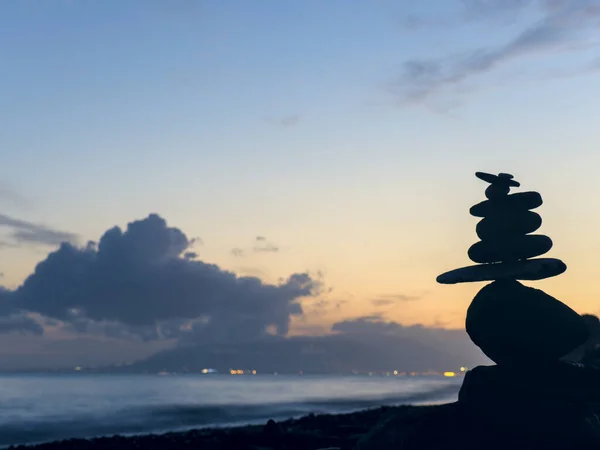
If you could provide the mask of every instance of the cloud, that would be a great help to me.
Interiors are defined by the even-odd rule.
[[[255,277],[240,277],[217,266],[184,256],[191,242],[181,230],[168,226],[165,220],[155,213],[144,219],[131,222],[124,231],[117,227],[107,230],[97,244],[92,242],[80,248],[66,242],[36,266],[35,270],[16,291],[9,292],[12,302],[19,310],[31,312],[63,322],[74,330],[123,337],[134,335],[146,340],[167,338],[210,341],[244,339],[262,336],[270,326],[280,335],[287,334],[292,315],[302,314],[300,298],[317,294],[321,287],[320,282],[305,273],[296,273],[276,284],[268,284]]]
[[[273,118],[266,119],[267,122],[275,126],[283,128],[290,128],[296,126],[300,121],[300,116],[296,114],[292,114],[294,115],[290,115],[278,118],[273,119]]]
[[[188,251],[184,253],[183,256],[186,259],[195,259],[199,256],[197,252],[192,251]]]
[[[19,313],[17,314],[12,314],[8,316],[0,317],[0,334],[14,333],[23,334],[31,334],[40,336],[44,334],[44,329],[42,325],[34,319],[25,314]]]
[[[339,313],[339,312],[343,305],[347,304],[349,300],[337,299],[329,299],[321,297],[310,299],[303,302],[303,307],[305,310],[305,314],[302,319],[305,319],[309,317],[313,318],[333,313]]]
[[[380,342],[417,342],[422,345],[436,350],[449,357],[450,361],[454,358],[455,365],[469,365],[476,361],[480,363],[487,359],[472,343],[465,330],[456,330],[418,325],[405,326],[397,322],[387,321],[380,315],[373,315],[344,320],[333,324],[331,331],[346,336],[351,336],[358,340]]]
[[[376,306],[386,306],[399,303],[400,302],[406,302],[413,301],[417,300],[421,298],[421,296],[413,296],[402,294],[395,294],[393,295],[382,295],[372,300],[371,299],[371,303]]]
[[[279,124],[283,127],[291,127],[297,125],[300,119],[301,118],[297,115],[291,115],[293,116],[289,116],[282,118],[279,122]]]
[[[259,253],[272,253],[277,252],[279,251],[279,247],[271,243],[266,243],[263,245],[259,246],[255,246],[253,247],[253,251]]]
[[[0,182],[0,201],[9,203],[20,207],[25,206],[29,206],[30,201],[6,183]]]
[[[255,239],[256,243],[252,250],[253,252],[258,253],[273,253],[279,251],[279,247],[276,245],[270,242],[263,236],[257,236]]]
[[[425,101],[434,95],[447,92],[454,93],[475,77],[492,71],[516,59],[553,55],[559,52],[582,52],[588,50],[590,45],[598,44],[596,28],[600,25],[600,5],[597,0],[573,0],[569,1],[542,2],[542,18],[536,23],[519,32],[505,44],[494,48],[480,48],[457,56],[439,59],[422,58],[404,61],[402,75],[390,87],[390,91],[396,95],[400,104],[412,104]],[[498,2],[469,1],[465,2],[472,13],[479,17],[491,15],[499,8],[520,9],[531,2],[511,1],[504,5]]]
[[[348,334],[395,334],[402,330],[403,326],[395,322],[387,322],[383,320],[381,316],[377,315],[365,316],[354,319],[349,319],[333,324],[331,331],[336,332],[340,332]]]
[[[204,244],[203,240],[199,237],[195,237],[190,239],[190,247],[197,245],[203,246]]]
[[[243,249],[239,248],[233,248],[231,251],[232,256],[241,257],[245,256],[245,253]]]
[[[280,248],[273,243],[268,241],[266,237],[260,235],[255,237],[255,242],[250,251],[254,253],[274,253],[279,252]],[[247,255],[247,251],[241,248],[237,247],[231,250],[231,254],[236,257],[242,257]]]
[[[442,15],[429,14],[425,15],[420,15],[412,13],[405,16],[399,21],[401,28],[410,31],[416,31],[425,28],[445,29],[453,27],[463,27],[467,25],[482,24],[487,27],[492,23],[505,25],[514,23],[519,16],[530,11],[534,13],[551,13],[567,6],[574,0],[454,0],[456,8],[453,13]]]
[[[11,291],[0,285],[0,334],[7,334],[11,333],[40,335],[43,334],[44,329],[36,320],[29,316],[24,312],[18,309],[14,298]]]
[[[64,242],[76,243],[79,237],[73,233],[58,230],[42,225],[14,218],[4,214],[0,214],[0,227],[4,226],[11,229],[10,237],[18,243],[35,244],[40,244],[50,246],[57,246]]]
[[[535,2],[531,0],[461,0],[461,16],[466,19],[484,19],[495,18],[499,15],[510,14],[511,16],[515,13],[517,13],[528,7],[532,6]],[[546,1],[539,2],[544,6]]]

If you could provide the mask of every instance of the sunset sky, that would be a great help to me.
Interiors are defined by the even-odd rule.
[[[323,333],[341,319],[373,316],[407,325],[462,328],[466,308],[481,284],[440,286],[434,280],[443,271],[470,264],[466,251],[477,239],[469,207],[483,199],[486,184],[474,177],[474,171],[511,172],[525,189],[542,193],[542,232],[556,244],[548,255],[563,259],[569,268],[564,275],[534,284],[583,313],[600,313],[600,280],[597,261],[600,250],[600,176],[600,105],[600,0],[461,0],[436,1],[380,0],[201,0],[25,0],[0,3],[0,260],[1,284],[14,291],[64,238],[79,246],[99,240],[106,230],[157,214],[187,235],[198,260],[271,284],[306,271],[325,286],[319,295],[302,300],[304,315],[293,315],[291,333]]]

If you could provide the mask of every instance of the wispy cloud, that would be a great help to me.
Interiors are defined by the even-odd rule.
[[[371,302],[374,306],[386,306],[393,305],[398,303],[414,301],[418,300],[423,296],[417,295],[395,294],[390,295],[381,295],[376,298],[372,299]]]
[[[304,319],[311,317],[316,317],[334,313],[339,313],[343,306],[348,303],[348,300],[342,299],[333,299],[320,297],[318,298],[309,298],[302,303],[303,308],[305,311]]]
[[[198,253],[193,251],[188,251],[183,254],[184,259],[191,260],[198,258]]]
[[[15,206],[21,207],[30,205],[30,201],[7,183],[0,181],[0,203],[9,203]]]
[[[284,128],[289,128],[297,125],[300,121],[300,116],[296,114],[290,115],[274,119],[266,119],[267,122],[273,125]]]
[[[271,242],[264,236],[256,236],[255,240],[254,247],[252,247],[252,251],[256,253],[275,253],[279,251],[279,247]]]
[[[480,48],[442,59],[424,58],[405,61],[400,77],[390,85],[390,91],[397,96],[398,102],[403,105],[423,102],[435,95],[449,91],[453,93],[463,88],[476,77],[493,71],[508,63],[520,58],[530,58],[555,55],[560,52],[585,52],[598,45],[600,36],[600,0],[547,0],[537,3],[541,18],[535,23],[519,32],[505,44],[497,47]],[[521,9],[532,2],[514,0],[503,3],[492,1],[464,1],[472,15],[483,17],[494,13],[499,8]]]
[[[17,244],[5,241],[0,241],[0,249],[7,248],[15,248],[19,246]]]
[[[515,14],[537,2],[530,0],[460,0],[461,8],[460,17],[469,20],[491,19],[507,15],[511,17]],[[547,1],[543,0],[539,2],[542,6],[546,6]]]
[[[64,242],[77,242],[78,238],[77,234],[72,233],[51,228],[47,226],[26,221],[14,218],[4,214],[0,214],[0,227],[6,227],[11,229],[10,236],[16,243],[25,244],[40,244],[50,246],[57,246]]]
[[[275,253],[280,251],[280,247],[271,242],[264,236],[259,235],[254,238],[254,243],[250,250],[247,251],[241,248],[237,247],[232,249],[230,253],[234,256],[239,257],[247,256],[245,255],[250,251],[254,253]]]
[[[234,248],[231,250],[231,254],[236,257],[241,257],[245,256],[245,253],[243,249],[239,248]]]
[[[256,242],[260,242],[254,246],[252,250],[256,253],[272,253],[279,252],[279,249],[280,250],[278,246],[270,242],[266,241],[258,241]]]

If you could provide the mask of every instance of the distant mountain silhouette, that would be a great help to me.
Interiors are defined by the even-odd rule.
[[[119,369],[128,372],[191,372],[198,373],[205,368],[212,368],[222,372],[232,369],[253,369],[260,373],[270,372],[289,373],[347,373],[353,371],[398,371],[456,370],[462,365],[478,364],[482,360],[472,353],[468,356],[451,353],[440,348],[403,337],[392,335],[361,334],[353,335],[338,335],[284,338],[273,337],[247,343],[217,344],[209,344],[186,347],[180,347],[160,352],[146,359]]]

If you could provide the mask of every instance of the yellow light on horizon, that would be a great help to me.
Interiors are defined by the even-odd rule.
[[[252,374],[255,375],[257,374],[257,371],[256,370],[252,370]]]
[[[398,375],[398,371],[396,370],[394,370],[393,374],[396,375]]]
[[[456,376],[456,373],[454,372],[444,372],[443,376],[444,375],[446,377],[452,377]]]

